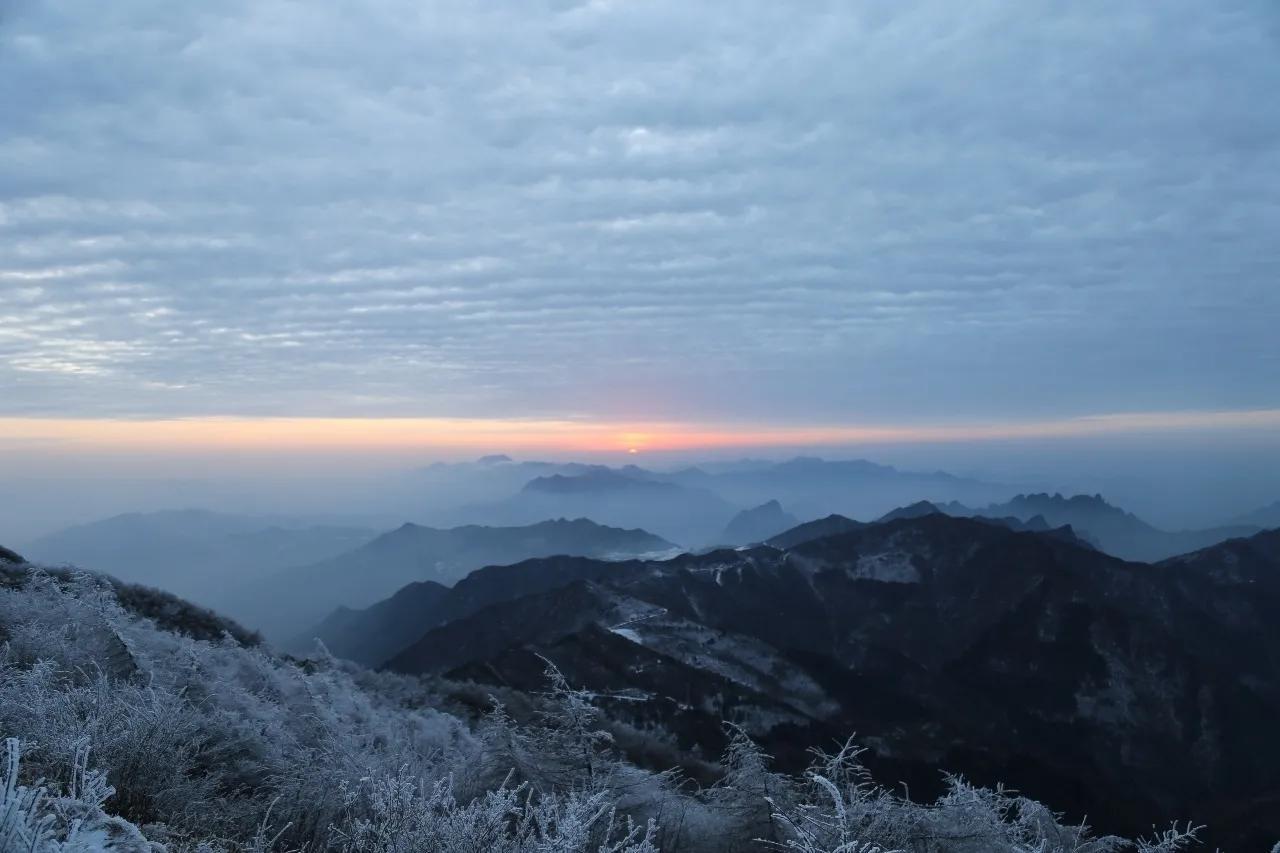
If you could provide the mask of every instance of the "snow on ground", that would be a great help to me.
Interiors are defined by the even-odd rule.
[[[643,641],[638,632],[632,628],[617,627],[609,629],[612,633],[622,637],[634,643],[643,645]]]

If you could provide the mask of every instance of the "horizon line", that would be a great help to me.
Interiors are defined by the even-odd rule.
[[[599,453],[671,452],[743,448],[832,447],[862,444],[942,444],[1027,439],[1046,439],[1183,432],[1229,432],[1280,427],[1280,409],[1120,412],[1032,420],[886,424],[882,423],[801,425],[683,421],[650,421],[526,418],[234,416],[205,416],[132,418],[0,416],[0,451],[43,446],[75,451],[178,451],[182,450],[294,452],[324,450],[361,450],[375,452],[422,450],[517,452],[540,451]]]

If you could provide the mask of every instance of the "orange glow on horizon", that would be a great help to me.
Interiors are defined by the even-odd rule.
[[[11,451],[28,447],[55,448],[69,452],[128,451],[153,453],[196,450],[241,452],[362,451],[536,451],[570,453],[627,453],[752,448],[972,441],[1076,437],[1100,435],[1280,428],[1280,409],[1246,411],[1134,413],[1015,423],[979,424],[804,426],[700,424],[666,422],[635,424],[558,420],[428,418],[267,418],[220,417],[141,420],[43,418],[0,418],[0,449]]]

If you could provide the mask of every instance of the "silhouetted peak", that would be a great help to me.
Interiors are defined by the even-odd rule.
[[[579,517],[573,518],[559,517],[535,523],[527,527],[532,531],[562,530],[567,532],[576,531],[586,532],[599,531],[618,532],[616,531],[646,533],[638,528],[619,528],[601,524],[587,517]]]
[[[410,535],[422,530],[427,529],[420,525],[410,522],[405,522],[399,527],[392,531],[390,535]]]
[[[902,519],[918,518],[935,514],[942,514],[942,510],[936,505],[928,501],[922,500],[907,506],[896,508],[883,516],[877,521],[884,522]]]
[[[572,475],[556,474],[534,478],[524,486],[522,491],[526,493],[539,493],[566,494],[629,490],[667,491],[680,489],[676,485],[652,480],[645,477],[629,476],[621,472],[603,467]],[[633,469],[644,473],[642,469]]]
[[[843,533],[866,526],[865,524],[838,514],[831,514],[824,518],[797,525],[768,539],[766,544],[779,549],[786,550],[812,540]]]
[[[408,600],[419,600],[426,596],[442,596],[448,593],[449,587],[432,580],[424,580],[411,582],[394,593],[388,600],[395,602],[400,602]],[[347,608],[340,606],[338,610],[347,610]]]
[[[1011,503],[1037,504],[1058,507],[1069,507],[1075,509],[1095,509],[1103,511],[1121,511],[1116,507],[1109,504],[1101,494],[1088,495],[1080,494],[1067,497],[1060,493],[1032,493],[1017,495]]]
[[[721,537],[726,542],[732,544],[744,544],[763,541],[793,527],[798,523],[798,519],[785,511],[778,500],[772,499],[762,504],[740,512],[731,519]]]

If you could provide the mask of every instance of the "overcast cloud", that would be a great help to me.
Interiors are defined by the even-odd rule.
[[[1122,411],[1275,407],[1280,397],[1280,5],[1256,2],[624,2],[181,2],[0,0],[0,414],[72,416],[283,415],[582,416],[819,422],[1065,416]]]

